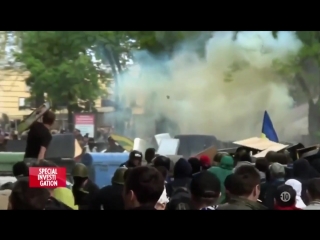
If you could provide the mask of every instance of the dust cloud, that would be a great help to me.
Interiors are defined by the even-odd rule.
[[[146,114],[145,119],[157,120],[162,114],[179,123],[181,134],[211,134],[222,140],[235,140],[255,136],[260,136],[262,120],[264,110],[268,111],[280,138],[286,138],[282,134],[289,121],[285,119],[293,105],[293,99],[289,96],[286,84],[273,70],[272,63],[275,58],[285,62],[291,54],[296,54],[302,44],[296,37],[294,32],[279,32],[277,39],[272,36],[272,32],[263,31],[239,32],[236,39],[234,39],[234,32],[213,32],[211,38],[206,42],[205,51],[205,56],[201,58],[196,50],[198,41],[189,41],[182,45],[171,57],[155,58],[146,52],[140,51],[135,54],[136,63],[122,78],[120,92],[125,95],[128,103],[138,99],[138,104],[145,104],[152,114]],[[234,63],[242,63],[246,65],[234,74],[231,82],[225,82],[225,74]],[[140,124],[146,124],[142,120]]]

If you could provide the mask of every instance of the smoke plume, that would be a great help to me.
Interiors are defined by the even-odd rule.
[[[291,54],[296,54],[302,45],[293,32],[278,32],[278,37],[274,38],[271,32],[264,31],[258,32],[251,32],[240,32],[234,39],[234,32],[214,32],[211,37],[206,43],[204,57],[200,57],[197,51],[198,41],[187,41],[169,58],[155,58],[143,50],[135,54],[136,63],[127,73],[122,76],[122,83],[119,91],[125,95],[128,103],[138,99],[137,104],[145,105],[153,110],[152,114],[147,114],[140,120],[142,127],[146,128],[146,123],[156,120],[163,114],[178,122],[182,134],[211,134],[222,140],[233,140],[256,136],[260,136],[262,120],[264,110],[268,111],[280,138],[286,137],[281,135],[288,123],[286,117],[292,107],[293,101],[289,94],[285,81],[275,74],[272,64],[275,58],[285,62]],[[243,65],[241,69],[234,73],[230,82],[225,82],[225,74],[234,64]]]

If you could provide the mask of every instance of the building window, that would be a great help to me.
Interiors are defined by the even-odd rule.
[[[106,98],[102,98],[101,101],[101,107],[112,107],[116,104],[111,100]]]
[[[26,105],[25,100],[27,99],[23,98],[19,98],[19,110],[23,110],[26,109]]]

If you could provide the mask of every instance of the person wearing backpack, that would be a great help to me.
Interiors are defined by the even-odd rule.
[[[179,188],[178,188],[174,191],[170,200],[166,205],[166,209],[164,210],[195,210],[195,209],[191,200],[191,196],[190,191],[186,188],[181,187]]]
[[[174,167],[173,176],[174,176],[174,180],[166,184],[166,188],[167,194],[169,198],[172,197],[173,194],[175,190],[182,187],[183,188],[189,189],[192,173],[192,168],[190,164],[186,159],[180,158],[176,163]]]
[[[167,206],[166,210],[216,210],[218,201],[221,194],[221,188],[219,179],[213,174],[207,171],[203,171],[193,176],[190,185],[190,190],[184,188],[180,188],[176,189],[174,193]]]

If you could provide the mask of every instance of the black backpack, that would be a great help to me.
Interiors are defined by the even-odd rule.
[[[183,185],[175,185],[175,182],[171,182],[171,183],[166,184],[166,188],[167,194],[169,198],[172,198],[175,193],[178,189],[184,189],[188,191],[189,191],[189,187],[190,183],[188,182]]]
[[[188,189],[184,187],[179,187],[175,189],[174,188],[172,196],[166,207],[166,210],[191,210],[192,208],[191,201],[191,197],[190,193]]]

